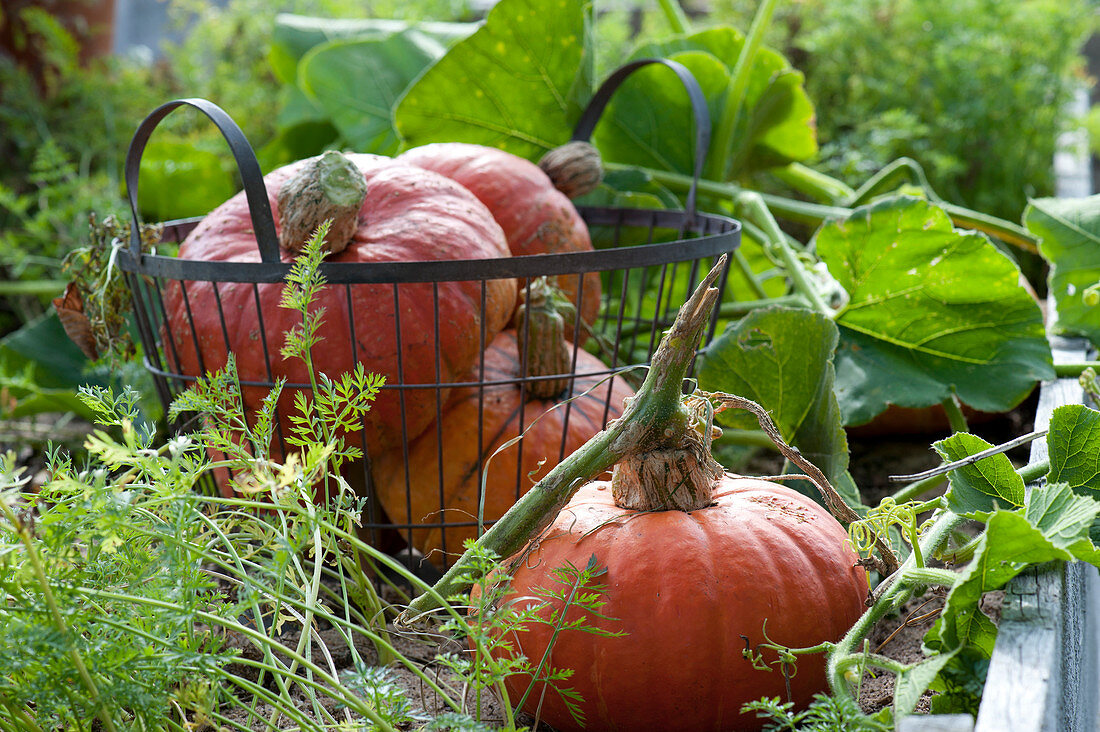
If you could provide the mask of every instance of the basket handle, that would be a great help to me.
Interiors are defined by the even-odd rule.
[[[254,152],[241,129],[227,113],[214,103],[200,98],[188,98],[170,101],[157,108],[142,121],[132,138],[125,162],[125,181],[134,224],[131,229],[131,250],[135,259],[141,256],[140,220],[137,203],[138,181],[142,154],[154,129],[172,111],[183,106],[193,107],[204,113],[217,127],[227,142],[236,162],[243,184],[257,245],[263,262],[276,263],[281,261],[272,211],[262,173]]]
[[[582,113],[574,129],[572,141],[588,142],[610,98],[625,79],[636,70],[654,63],[662,64],[675,72],[688,93],[692,107],[696,131],[694,168],[692,181],[685,202],[688,223],[695,221],[697,184],[701,177],[711,137],[711,123],[708,106],[704,95],[696,79],[684,65],[668,59],[656,58],[646,58],[629,63],[619,68],[602,83]]]

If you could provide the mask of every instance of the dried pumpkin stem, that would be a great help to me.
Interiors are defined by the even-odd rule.
[[[767,411],[760,405],[750,399],[723,393],[698,392],[700,395],[714,401],[716,411],[732,408],[745,409],[755,416],[761,428],[771,439],[779,451],[792,463],[799,467],[820,492],[829,511],[841,523],[848,524],[861,518],[848,506],[820,469],[804,457],[798,449],[786,443]],[[881,538],[876,538],[875,545],[881,560],[881,565],[874,568],[884,576],[891,574],[898,569],[899,563],[895,554]]]
[[[720,294],[712,286],[726,266],[727,257],[723,255],[681,309],[654,354],[646,378],[634,397],[629,400],[622,415],[555,467],[479,538],[478,545],[502,557],[512,556],[547,527],[581,485],[613,466],[625,457],[653,450],[682,446],[686,434],[696,434],[695,420],[683,403],[683,385]],[[466,551],[433,587],[433,593],[419,596],[397,618],[399,624],[411,622],[423,614],[439,608],[438,597],[449,597],[467,591],[476,578],[471,575],[474,552]]]
[[[323,221],[332,221],[326,238],[326,248],[334,254],[344,250],[358,229],[358,215],[366,196],[367,188],[363,174],[353,162],[339,152],[329,151],[308,161],[298,173],[283,184],[277,197],[280,225],[279,241],[283,249],[298,253]]]

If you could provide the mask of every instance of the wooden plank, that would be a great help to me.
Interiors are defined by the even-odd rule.
[[[899,726],[899,732],[1091,732],[1100,729],[1098,712],[1100,693],[1100,635],[1097,631],[1100,613],[1100,575],[1092,565],[1057,562],[1027,570],[1007,585],[997,639],[977,720],[969,727],[955,715],[906,717]],[[1060,405],[1084,403],[1085,395],[1076,379],[1058,379],[1042,383],[1034,429],[1046,428],[1053,410]],[[1089,346],[1083,339],[1050,338],[1056,364],[1086,361]],[[1047,460],[1046,440],[1032,442],[1030,463]]]
[[[1007,585],[998,635],[974,732],[1043,732],[1092,730],[1095,724],[1097,687],[1095,622],[1088,619],[1097,613],[1097,595],[1087,592],[1097,574],[1095,567],[1057,562],[1027,570]],[[1058,379],[1042,384],[1034,429],[1046,429],[1053,410],[1060,405],[1083,403],[1085,395],[1077,379]],[[1051,338],[1056,363],[1082,362],[1089,351],[1085,340]],[[1032,442],[1030,461],[1034,463],[1048,459],[1046,440]]]

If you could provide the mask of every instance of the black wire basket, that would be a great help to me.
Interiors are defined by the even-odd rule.
[[[368,429],[348,436],[366,455],[343,473],[350,486],[368,499],[362,520],[364,537],[390,553],[426,554],[438,568],[462,551],[462,540],[477,533],[562,458],[617,414],[681,304],[721,255],[733,252],[740,244],[740,224],[731,218],[696,211],[694,185],[682,211],[594,207],[577,208],[599,248],[589,251],[472,260],[321,263],[330,295],[322,337],[335,342],[349,341],[351,361],[377,364],[372,353],[357,351],[364,329],[391,328],[397,367],[390,372],[371,410],[386,426],[375,440]],[[165,407],[203,373],[223,365],[228,352],[235,354],[248,413],[280,376],[282,332],[269,332],[271,292],[280,290],[292,264],[281,255],[268,193],[256,157],[240,129],[222,109],[203,99],[181,99],[161,105],[139,125],[128,152],[125,175],[134,222],[130,247],[119,250],[117,262],[129,281],[146,366]],[[201,110],[223,133],[240,171],[260,261],[198,261],[142,252],[137,199],[140,159],[151,133],[165,116],[183,105]],[[502,366],[497,356],[499,335],[487,331],[485,310],[498,283],[515,280],[519,293],[529,295],[536,279],[551,276],[573,285],[578,305],[598,299],[599,313],[586,329],[577,317],[570,338],[571,371],[554,376],[568,385],[556,399],[529,406],[527,394],[535,380],[522,354]],[[663,59],[639,61],[619,69],[598,90],[575,129],[574,140],[588,140],[613,91],[634,70],[655,61],[677,73],[691,98],[696,125],[696,180],[709,144],[710,124],[703,93],[685,67]],[[447,374],[440,343],[459,333],[476,344],[476,359],[463,374]],[[433,314],[414,340],[401,320],[412,301],[431,303]],[[356,305],[363,296],[392,304],[389,317],[356,324]],[[459,287],[479,310],[465,326],[455,326],[448,309]],[[163,223],[162,243],[181,243],[202,218]],[[288,455],[286,416],[278,417],[271,455]],[[311,389],[305,379],[288,381],[284,393]],[[507,331],[516,343],[524,343],[530,334],[523,328]],[[255,325],[249,339],[236,333],[242,321]],[[175,431],[194,429],[196,425],[180,419],[169,427]],[[720,317],[716,306],[706,341],[714,336]],[[716,286],[726,288],[728,263]],[[317,364],[332,376],[335,364]],[[200,338],[196,323],[208,323]],[[183,357],[181,343],[196,359]]]

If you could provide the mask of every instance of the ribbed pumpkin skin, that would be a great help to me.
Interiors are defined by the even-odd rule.
[[[770,639],[794,648],[838,640],[862,614],[868,587],[865,570],[854,566],[858,556],[845,544],[846,530],[819,505],[792,490],[761,480],[726,476],[716,490],[716,505],[690,513],[671,511],[640,513],[615,507],[609,482],[596,481],[581,488],[556,519],[529,557],[514,570],[514,597],[530,596],[536,586],[562,590],[550,573],[567,562],[583,568],[592,556],[608,571],[598,581],[606,585],[604,613],[617,621],[589,617],[589,624],[628,633],[620,637],[602,637],[579,631],[561,632],[552,650],[552,665],[576,671],[563,685],[581,693],[588,732],[706,732],[760,728],[755,716],[739,714],[742,704],[766,696],[787,697],[781,673],[757,671],[742,655],[746,635],[754,647],[761,641],[764,619]],[[803,708],[815,692],[826,690],[823,654],[801,656],[791,686],[795,704]],[[522,653],[537,661],[544,653],[552,629],[534,623],[515,637]],[[541,714],[544,720],[562,732],[579,729],[552,688],[547,690]],[[507,683],[512,702],[518,702],[530,678],[512,676]],[[537,687],[528,698],[527,711],[533,711],[540,695]]]
[[[408,150],[397,157],[398,161],[435,171],[456,181],[474,193],[490,210],[504,231],[511,251],[515,255],[589,251],[593,249],[588,228],[569,199],[555,187],[549,177],[535,163],[498,149],[469,143],[448,142],[429,144]],[[579,309],[585,322],[593,324],[598,313],[601,288],[599,274],[591,271],[583,276],[583,300]],[[577,304],[578,276],[560,275],[555,284]],[[566,336],[573,337],[571,328]]]
[[[372,467],[377,493],[388,515],[395,523],[418,522],[431,523],[476,521],[478,510],[479,466],[504,443],[519,435],[521,422],[526,431],[522,443],[522,468],[516,470],[521,447],[514,444],[492,458],[488,465],[484,519],[496,520],[517,500],[517,484],[526,490],[601,429],[607,421],[622,414],[624,399],[634,394],[621,378],[614,378],[609,389],[607,381],[569,405],[567,433],[564,427],[566,406],[548,412],[559,400],[535,399],[522,404],[519,385],[509,384],[454,389],[439,422],[410,444],[408,462],[411,468],[408,493],[412,511],[406,505],[406,476],[404,456],[400,449],[378,456]],[[515,331],[507,330],[498,335],[485,353],[483,381],[501,381],[518,378],[521,370]],[[477,527],[448,527],[444,534],[437,528],[412,531],[413,544],[432,560],[442,560],[431,552],[461,553],[464,539],[477,537]],[[606,365],[582,350],[578,354],[576,374],[606,372]],[[577,376],[571,394],[579,395],[603,380],[602,376]],[[442,504],[448,509],[441,517],[439,443],[441,435],[443,450]],[[479,397],[482,411],[481,452],[478,445]],[[478,382],[479,366],[475,366],[469,380]]]
[[[353,368],[356,360],[363,361],[366,371],[384,375],[390,384],[451,382],[467,371],[480,355],[481,283],[440,283],[436,301],[431,282],[399,285],[402,374],[399,380],[394,287],[388,284],[350,286],[353,329],[349,322],[348,294],[343,285],[328,285],[314,304],[325,309],[320,342],[311,351],[318,370],[335,377]],[[348,248],[327,260],[335,262],[417,261],[510,256],[503,233],[487,209],[470,192],[443,176],[374,155],[349,155],[365,176],[369,190],[359,214],[360,226]],[[186,282],[186,303],[178,283],[174,282],[163,293],[169,333],[164,349],[170,364],[184,374],[195,375],[224,366],[227,342],[235,354],[241,381],[270,381],[284,375],[291,384],[309,384],[308,373],[299,359],[283,360],[279,353],[286,331],[300,325],[300,314],[279,306],[283,284],[217,283],[203,282]],[[180,247],[179,257],[192,260],[259,262],[246,200],[240,193],[206,216]],[[366,435],[371,452],[391,449],[402,440],[401,404],[396,390],[380,394],[367,416]],[[514,310],[517,293],[515,280],[487,281],[485,324],[490,338],[505,326]],[[405,394],[405,425],[410,436],[418,434],[434,420],[435,393],[430,389],[414,389]],[[278,230],[279,220],[275,199],[281,186],[305,161],[301,161],[269,173],[264,179]],[[245,407],[251,412],[267,392],[267,388],[244,387]],[[293,388],[285,388],[279,404],[279,415],[291,413]],[[218,313],[217,298],[225,314],[225,334]],[[433,312],[437,300],[439,309],[438,337]],[[437,336],[439,341],[440,371],[436,371]],[[188,305],[195,329],[188,327]],[[294,257],[283,251],[284,262]]]

